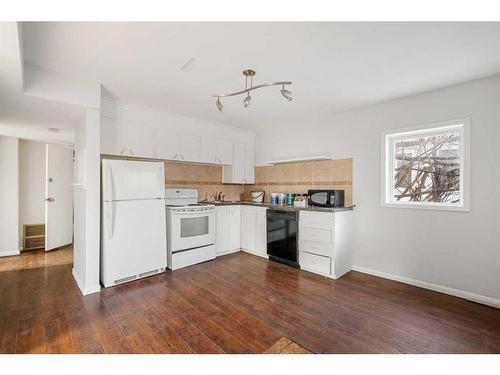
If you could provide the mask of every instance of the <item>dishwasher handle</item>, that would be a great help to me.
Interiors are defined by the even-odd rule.
[[[297,216],[297,212],[293,211],[281,210],[273,209],[269,209],[267,212],[267,216],[269,217],[282,218],[296,221],[298,220]]]

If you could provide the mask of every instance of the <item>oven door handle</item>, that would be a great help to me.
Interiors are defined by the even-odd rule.
[[[209,215],[215,212],[214,210],[210,210],[206,211],[198,211],[182,212],[178,212],[174,211],[173,213],[176,215],[200,215],[204,216]]]

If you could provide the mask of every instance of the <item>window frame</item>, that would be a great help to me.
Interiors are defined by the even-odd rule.
[[[380,202],[382,207],[414,209],[422,209],[470,212],[470,126],[471,122],[470,118],[463,118],[420,125],[411,127],[389,130],[381,132],[381,143],[380,154],[381,158],[380,169],[381,182],[380,187]],[[461,136],[460,153],[460,204],[425,202],[398,202],[393,200],[394,182],[394,146],[396,141],[413,136],[440,134],[450,130],[458,130]]]

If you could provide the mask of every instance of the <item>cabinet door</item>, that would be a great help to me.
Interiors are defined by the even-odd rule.
[[[191,161],[200,161],[200,157],[199,146],[200,144],[198,136],[194,134],[185,132],[179,132],[179,156],[180,160]]]
[[[229,238],[230,246],[229,244],[230,250],[236,250],[241,248],[241,219],[242,215],[240,206],[231,206],[230,209],[230,233]]]
[[[219,254],[229,251],[230,247],[230,222],[229,207],[217,207],[216,210],[216,253]]]
[[[265,255],[267,254],[267,225],[266,220],[267,222],[266,211],[268,211],[264,208],[258,208],[256,209],[255,242],[255,251],[260,254]]]
[[[112,155],[121,155],[147,157],[154,157],[154,129],[150,127],[117,120],[105,117],[101,117],[101,153]]]
[[[232,164],[233,160],[233,143],[231,140],[225,139],[217,139],[216,142],[217,157],[220,164],[228,165]]]
[[[218,145],[215,138],[207,136],[202,136],[200,139],[200,152],[201,156],[200,161],[207,163],[219,163],[217,155],[217,151]]]
[[[232,183],[244,183],[245,159],[245,144],[237,142],[233,144],[233,152],[232,175]]]
[[[255,251],[255,241],[256,219],[256,208],[249,206],[242,206],[241,223],[241,240],[243,249],[251,251]]]
[[[253,184],[254,182],[254,170],[255,166],[254,153],[254,145],[252,144],[245,144],[244,147],[244,182],[247,183]]]
[[[158,127],[156,130],[156,157],[162,159],[168,159],[175,160],[179,158],[178,143],[178,132],[173,129],[171,129],[164,127]]]

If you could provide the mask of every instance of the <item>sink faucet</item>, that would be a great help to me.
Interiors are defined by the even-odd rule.
[[[217,193],[216,192],[215,199],[215,200],[220,202],[224,201],[224,198],[225,196],[222,191]]]

